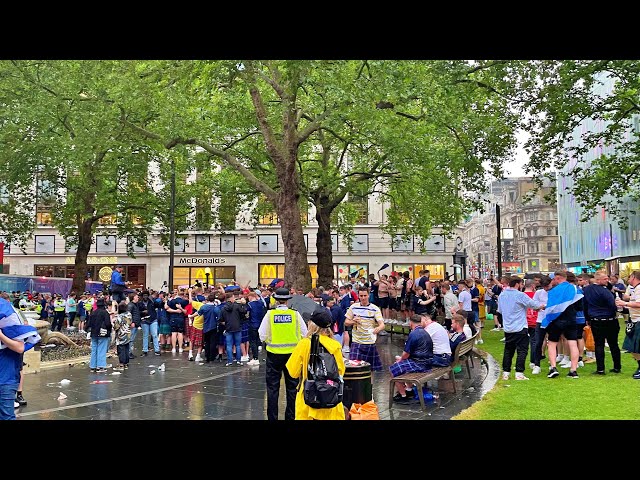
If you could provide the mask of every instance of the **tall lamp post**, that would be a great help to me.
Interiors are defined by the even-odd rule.
[[[175,242],[175,229],[176,185],[175,159],[172,159],[171,191],[170,220],[170,248],[169,271],[169,281],[168,290],[173,292],[174,278],[174,264]]]
[[[497,260],[498,278],[500,279],[502,276],[502,254],[501,239],[500,206],[496,203],[496,217],[497,239]]]

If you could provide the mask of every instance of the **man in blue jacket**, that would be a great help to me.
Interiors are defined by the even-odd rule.
[[[265,314],[267,310],[264,303],[254,291],[248,294],[249,301],[250,300],[247,306],[249,313],[249,341],[252,358],[248,363],[248,365],[255,366],[260,364],[258,356],[260,341],[258,330]]]
[[[124,291],[126,287],[125,283],[122,276],[123,266],[118,264],[112,272],[110,288],[111,290],[112,299],[119,303],[125,299]]]

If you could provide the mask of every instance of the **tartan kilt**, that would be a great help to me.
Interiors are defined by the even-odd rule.
[[[249,342],[249,322],[245,322],[240,326],[242,327],[241,334],[241,343],[244,343]]]
[[[189,320],[188,316],[185,316],[184,319],[184,332],[185,336],[190,336],[190,333],[191,327],[189,324]]]
[[[192,326],[190,330],[190,336],[191,348],[198,348],[203,346],[203,330],[201,329],[196,328]]]
[[[406,373],[421,372],[426,372],[430,370],[430,367],[421,365],[414,361],[410,359],[401,360],[400,362],[396,362],[389,366],[392,377],[396,377]]]
[[[375,344],[361,344],[356,342],[352,342],[350,349],[349,360],[361,360],[370,363],[372,371],[382,371],[382,363]]]
[[[623,343],[622,348],[630,353],[640,353],[640,321],[638,322],[626,322],[626,332]]]

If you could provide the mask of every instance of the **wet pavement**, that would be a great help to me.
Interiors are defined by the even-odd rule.
[[[25,375],[23,392],[28,404],[16,411],[19,420],[202,420],[206,419],[243,420],[266,420],[265,353],[260,352],[261,366],[227,366],[219,362],[201,364],[188,361],[188,352],[180,354],[164,353],[160,356],[136,357],[130,361],[130,368],[116,376],[110,367],[107,374],[90,374],[88,364],[44,370],[39,373]],[[428,404],[426,412],[422,410],[417,400],[411,405],[388,405],[390,375],[387,368],[402,351],[405,337],[400,334],[379,337],[377,345],[385,370],[381,372],[373,372],[372,381],[373,398],[378,406],[381,420],[408,420],[449,419],[479,400],[496,383],[498,369],[490,356],[483,362],[476,358],[471,380],[467,378],[466,368],[456,375],[458,394],[453,395],[450,380],[434,381],[430,387],[439,393],[439,402]],[[284,386],[280,392],[279,418],[284,419]],[[137,335],[136,353],[141,352],[141,335]],[[111,357],[107,362],[117,365],[117,357]],[[66,395],[66,399],[58,400],[61,392]],[[98,379],[109,383],[92,384]],[[165,371],[157,370],[164,363]]]

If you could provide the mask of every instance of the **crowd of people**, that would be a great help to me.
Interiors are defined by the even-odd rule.
[[[578,378],[578,368],[589,362],[597,362],[596,374],[605,375],[604,345],[608,343],[614,363],[609,373],[621,373],[618,312],[627,317],[627,333],[623,347],[637,359],[639,367],[632,377],[640,380],[640,301],[634,289],[640,281],[640,272],[631,273],[628,287],[615,276],[610,278],[602,272],[591,275],[559,271],[552,276],[538,275],[529,280],[506,276],[502,278],[432,281],[427,269],[414,281],[408,271],[398,275],[373,274],[339,286],[313,288],[308,292],[285,287],[282,279],[254,288],[238,284],[181,288],[168,292],[150,290],[127,292],[117,283],[121,268],[117,266],[110,292],[71,294],[66,297],[17,291],[4,296],[18,308],[36,310],[42,319],[50,321],[52,331],[72,327],[78,319],[77,331],[91,338],[91,373],[106,373],[108,349],[116,352],[119,364],[113,369],[124,371],[135,354],[134,342],[138,331],[142,329],[142,355],[179,354],[188,351],[188,359],[199,363],[224,362],[226,366],[260,365],[259,353],[264,346],[268,420],[277,420],[280,383],[285,378],[286,405],[285,419],[344,418],[344,413],[335,408],[331,414],[300,404],[298,379],[305,376],[309,344],[306,339],[315,333],[323,337],[320,344],[339,359],[338,368],[344,373],[344,358],[369,362],[373,371],[383,371],[383,365],[376,347],[377,335],[385,335],[385,322],[406,322],[411,329],[402,352],[388,368],[393,378],[408,372],[419,372],[450,364],[456,345],[472,336],[481,345],[484,322],[494,320],[494,331],[504,331],[503,379],[509,378],[515,354],[515,380],[525,380],[526,355],[530,352],[531,374],[539,374],[546,347],[550,365],[549,378],[559,377],[558,367],[569,368],[569,378]],[[287,305],[295,295],[305,295],[318,305],[308,321]],[[584,353],[583,329],[589,324],[595,340],[595,352]],[[408,401],[414,393],[405,385],[397,382],[394,399],[399,402]]]

